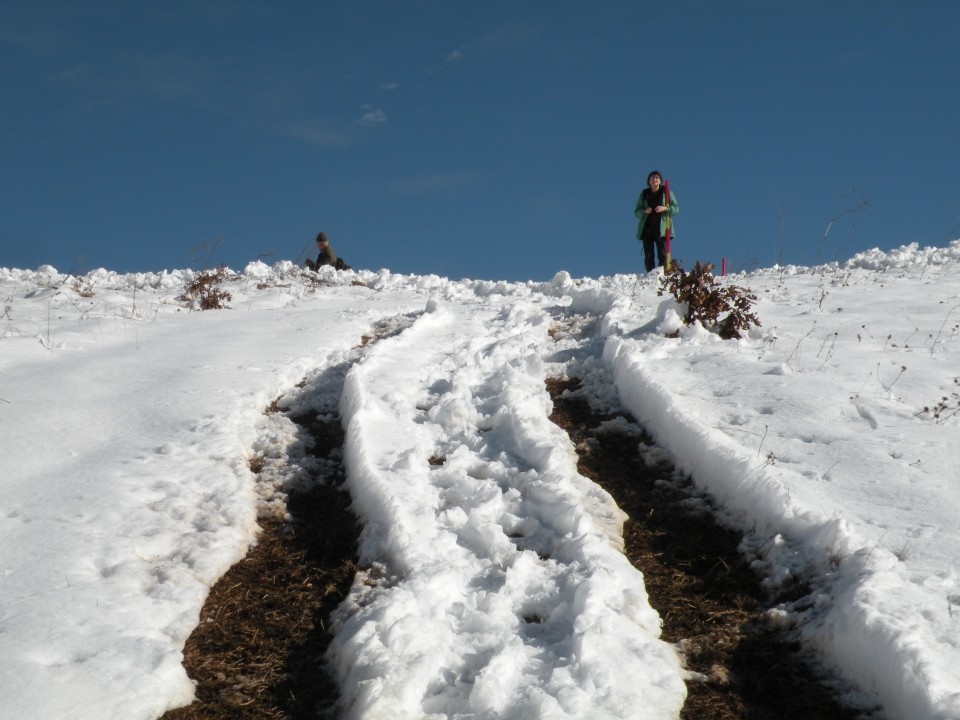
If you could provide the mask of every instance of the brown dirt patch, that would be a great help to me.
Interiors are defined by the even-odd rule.
[[[644,575],[650,601],[663,619],[663,639],[682,645],[688,669],[701,675],[703,680],[688,682],[688,698],[680,717],[686,720],[855,720],[863,715],[843,705],[812,669],[793,639],[769,626],[763,614],[773,600],[764,594],[758,579],[739,552],[740,534],[719,525],[710,514],[691,508],[689,489],[678,488],[672,464],[647,464],[639,450],[640,441],[652,445],[652,440],[614,429],[602,429],[600,424],[617,416],[595,412],[584,397],[575,394],[581,383],[574,378],[552,379],[547,384],[555,406],[551,419],[568,433],[579,451],[579,471],[607,490],[630,517],[623,528],[627,557]],[[625,412],[619,416],[635,423]]]
[[[310,489],[290,491],[287,504],[291,522],[261,521],[262,532],[255,547],[213,587],[202,612],[199,625],[186,643],[184,664],[189,676],[197,682],[197,699],[192,705],[165,713],[164,720],[224,720],[316,718],[336,717],[337,687],[322,661],[332,636],[326,630],[327,618],[349,591],[356,569],[356,550],[359,528],[349,508],[350,498],[342,487],[342,468],[337,465],[332,477],[319,478]],[[314,455],[327,458],[343,444],[343,434],[338,422],[321,422],[311,417],[292,418],[315,439]]]

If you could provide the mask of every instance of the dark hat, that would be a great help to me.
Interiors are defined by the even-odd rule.
[[[322,232],[319,232],[316,238],[316,242],[328,242],[328,238],[325,232],[321,231]]]
[[[660,172],[656,170],[649,172],[647,179],[648,184],[650,180],[653,176],[655,176],[659,177],[662,181],[662,176]]]

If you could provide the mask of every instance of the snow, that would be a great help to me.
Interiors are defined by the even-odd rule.
[[[346,430],[344,458],[354,510],[362,520],[361,575],[337,612],[330,660],[354,718],[677,718],[686,694],[678,649],[662,640],[642,579],[621,554],[623,514],[605,491],[577,473],[572,443],[550,420],[544,379],[574,368],[598,403],[621,403],[744,536],[744,548],[769,586],[805,579],[814,594],[773,610],[771,617],[794,628],[865,704],[879,704],[892,720],[960,719],[960,595],[957,474],[960,383],[960,240],[943,249],[908,246],[815,268],[775,267],[723,279],[756,293],[761,326],[741,340],[723,340],[703,327],[682,327],[674,300],[657,295],[657,274],[575,279],[563,272],[547,283],[505,283],[362,271],[303,276],[291,263],[253,263],[226,282],[229,309],[198,312],[179,298],[196,273],[188,271],[118,275],[101,269],[77,280],[52,269],[0,269],[0,637],[1,717],[151,719],[192,699],[194,687],[181,666],[182,652],[210,586],[257,541],[257,510],[271,501],[271,489],[247,467],[254,454],[291,452],[292,435],[263,411],[274,401],[294,407],[331,372],[343,374],[332,401]],[[552,325],[566,321],[596,328],[585,343],[550,335]],[[390,332],[360,348],[377,327]]]

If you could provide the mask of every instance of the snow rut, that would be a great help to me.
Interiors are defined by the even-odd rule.
[[[215,584],[203,608],[199,624],[185,645],[184,666],[197,684],[195,703],[166,713],[163,720],[234,720],[241,718],[274,719],[336,717],[337,688],[322,659],[330,641],[326,620],[349,589],[355,571],[356,543],[359,532],[343,482],[342,450],[343,436],[338,410],[346,372],[370,348],[366,341],[401,331],[413,321],[408,315],[385,318],[373,326],[374,337],[363,337],[363,345],[330,356],[324,365],[308,375],[295,389],[276,399],[264,415],[249,465],[257,476],[258,520],[262,531],[249,553]]]
[[[482,303],[449,309],[433,303],[424,315],[394,317],[378,327],[379,342],[338,355],[275,404],[256,449],[261,522],[265,531],[258,546],[215,587],[221,606],[206,607],[190,653],[209,678],[199,682],[198,703],[168,718],[300,717],[481,718],[592,718],[655,717],[730,717],[729,708],[762,707],[735,683],[714,679],[691,686],[691,701],[683,707],[682,671],[674,649],[660,641],[660,620],[647,603],[648,590],[666,620],[665,638],[699,649],[691,668],[714,675],[712,663],[722,652],[754,645],[747,665],[730,667],[734,675],[760,679],[764,686],[801,674],[795,664],[770,679],[764,666],[784,666],[786,651],[765,636],[746,639],[740,627],[714,632],[715,618],[731,616],[738,626],[754,612],[738,605],[752,574],[738,557],[736,536],[724,544],[688,510],[689,497],[670,498],[672,465],[654,477],[637,456],[641,430],[621,412],[593,316],[550,316],[533,303],[504,307]],[[348,483],[353,510],[365,522],[359,548],[361,567],[348,594],[356,531],[343,488]],[[811,694],[810,680],[790,685],[782,695]],[[728,585],[734,602],[729,607],[713,600]],[[231,614],[241,622],[230,634],[223,619]],[[560,423],[560,416],[581,417],[587,424]],[[336,687],[325,672],[324,654],[336,676]],[[819,712],[782,717],[842,717]],[[231,644],[256,638],[259,648]],[[638,542],[640,523],[652,539]],[[663,592],[668,583],[678,588],[676,597]],[[707,598],[690,590],[708,586]],[[583,380],[549,380],[570,374]]]
[[[566,434],[550,422],[542,353],[550,318],[534,305],[457,307],[450,309],[434,304],[407,331],[379,343],[346,375],[341,411],[346,428],[345,463],[354,508],[365,524],[360,543],[361,574],[335,616],[335,637],[331,651],[348,717],[420,718],[425,717],[623,717],[639,704],[666,707],[665,717],[676,717],[685,694],[674,649],[659,640],[660,620],[648,604],[642,580],[622,554],[621,528],[625,517],[607,493],[577,473],[577,456]]]

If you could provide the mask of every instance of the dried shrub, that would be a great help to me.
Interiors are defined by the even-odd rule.
[[[669,273],[664,275],[657,295],[661,296],[668,290],[678,302],[686,304],[688,309],[684,321],[687,326],[699,322],[708,329],[716,329],[722,339],[740,339],[743,332],[754,326],[761,327],[761,322],[750,309],[758,297],[747,289],[732,285],[725,286],[718,284],[711,271],[714,266],[710,263],[703,264],[697,262],[693,270],[688,273],[675,261]]]
[[[197,302],[201,310],[224,309],[228,307],[226,303],[232,300],[232,295],[218,286],[228,279],[226,267],[221,266],[214,270],[204,270],[188,285],[184,293],[178,299],[182,301],[192,303]]]
[[[93,286],[90,280],[77,277],[75,277],[71,286],[71,288],[78,296],[86,298],[94,297],[95,293]]]

